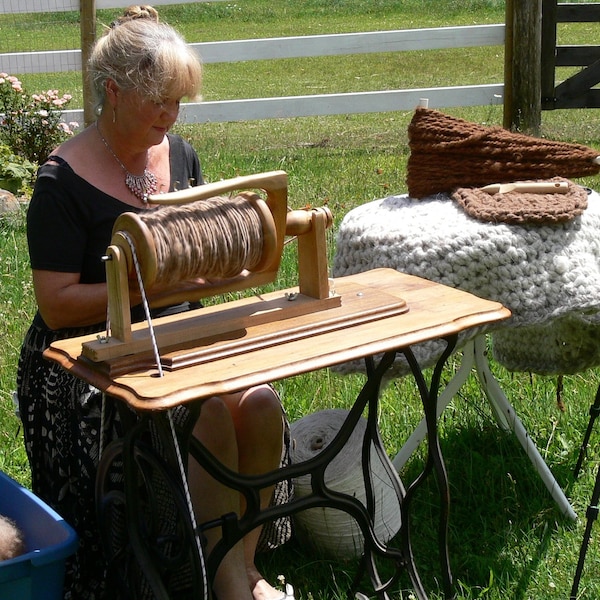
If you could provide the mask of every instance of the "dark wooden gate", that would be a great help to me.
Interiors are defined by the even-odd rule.
[[[577,108],[600,108],[600,90],[594,87],[600,83],[600,46],[581,46],[557,45],[557,23],[567,23],[600,22],[600,3],[560,3],[556,0],[542,0],[541,81],[542,110]],[[580,71],[556,85],[556,67],[581,67]]]

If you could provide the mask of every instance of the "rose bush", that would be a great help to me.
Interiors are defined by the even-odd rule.
[[[65,139],[73,134],[76,123],[66,123],[62,121],[61,114],[72,98],[69,94],[59,95],[58,90],[51,90],[38,94],[27,94],[17,77],[0,72],[0,142],[5,144],[17,155],[31,162],[39,164],[45,161],[50,152]]]

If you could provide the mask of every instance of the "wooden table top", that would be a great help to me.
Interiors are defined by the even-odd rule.
[[[278,298],[291,299],[297,290],[291,289],[153,320],[153,326],[160,336],[161,329],[199,327],[208,324],[207,334],[195,343],[187,343],[184,348],[167,348],[160,355],[165,368],[161,377],[150,354],[94,362],[82,354],[82,343],[96,340],[94,335],[54,342],[45,353],[46,357],[82,379],[139,410],[164,410],[186,402],[241,390],[255,385],[270,382],[457,333],[470,328],[488,324],[508,318],[511,312],[498,302],[482,299],[466,292],[390,269],[375,269],[334,280],[335,293],[342,301],[328,309],[313,311],[292,311],[288,318]],[[239,327],[239,310],[259,314],[264,306],[271,307],[274,303],[280,308],[274,314],[284,318],[249,320],[246,327]],[[236,314],[236,325],[226,334],[210,335],[210,325],[217,318],[226,323],[231,314]],[[147,330],[146,324],[137,324],[136,331]]]

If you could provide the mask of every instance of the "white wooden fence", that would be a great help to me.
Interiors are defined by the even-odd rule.
[[[81,6],[81,0],[2,0],[0,4],[0,14],[47,12],[79,11]],[[121,0],[96,0],[96,8],[101,9],[124,8],[128,5]],[[196,2],[208,2],[231,1],[229,0],[152,0],[151,4],[154,6],[176,4],[182,4]]]
[[[503,104],[504,83],[496,84],[376,91],[251,99],[228,100],[182,104],[180,122],[191,123],[239,121],[261,119],[367,113],[414,109],[422,98],[428,98],[430,108]],[[407,51],[503,45],[505,37],[505,24],[386,31],[197,43],[190,44],[206,64],[242,61]],[[13,74],[67,71],[81,71],[81,50],[67,51],[32,52],[0,54],[0,70]],[[83,123],[83,110],[71,110],[64,113],[65,120]],[[123,0],[96,0],[98,9],[123,6]],[[40,0],[9,0],[20,8],[36,6],[39,12]],[[52,0],[65,5],[64,10],[76,10],[80,0]],[[172,4],[174,0],[154,0],[152,4]]]

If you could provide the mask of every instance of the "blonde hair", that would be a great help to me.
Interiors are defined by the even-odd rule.
[[[125,12],[96,43],[89,61],[89,74],[95,96],[96,109],[101,109],[106,97],[106,84],[109,79],[114,80],[118,87],[124,91],[137,90],[142,96],[160,103],[166,99],[198,98],[202,76],[202,66],[199,58],[176,31],[168,25],[160,22],[156,10],[146,5],[135,5],[128,8]]]
[[[115,21],[110,25],[113,27],[128,19],[143,18],[150,18],[157,22],[159,21],[159,16],[156,9],[149,5],[132,5],[125,9],[124,13]]]

